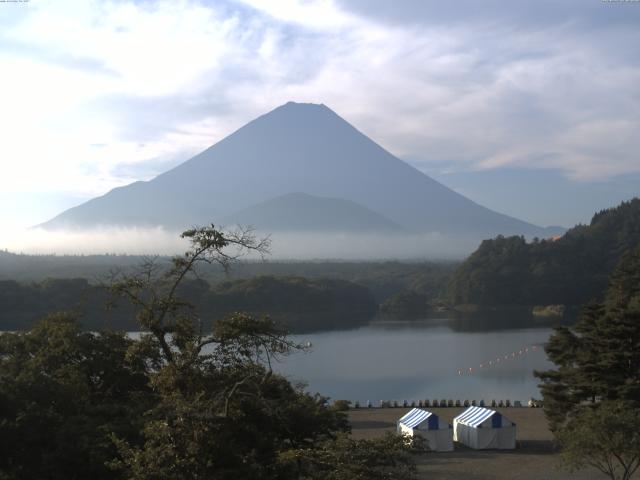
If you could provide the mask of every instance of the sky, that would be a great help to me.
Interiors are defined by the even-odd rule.
[[[133,181],[149,179],[191,157],[258,116],[288,101],[324,103],[395,155],[438,180],[490,208],[541,225],[570,225],[588,222],[593,212],[640,194],[640,1],[562,0],[511,1],[347,0],[93,1],[31,0],[0,3],[0,232],[41,223],[65,209]]]

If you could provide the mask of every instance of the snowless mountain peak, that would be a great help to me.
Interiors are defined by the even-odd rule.
[[[45,224],[44,228],[67,227],[81,228],[98,225],[163,226],[173,228],[186,228],[196,224],[219,224],[221,220],[246,217],[256,221],[259,229],[259,215],[269,214],[269,224],[291,231],[299,227],[286,222],[303,223],[307,229],[315,223],[326,228],[343,228],[348,220],[371,229],[375,224],[388,231],[394,224],[404,231],[468,236],[479,239],[500,234],[518,234],[544,237],[546,232],[542,228],[490,210],[455,192],[401,160],[366,136],[324,104],[288,102],[257,118],[189,160],[147,182],[139,182],[117,189],[64,212]],[[350,213],[333,226],[327,212],[341,204]],[[293,191],[312,196],[301,198],[287,197]],[[288,212],[288,217],[276,218],[280,206]]]

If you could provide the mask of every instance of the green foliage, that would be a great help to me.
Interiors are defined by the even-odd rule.
[[[385,437],[373,440],[355,440],[345,435],[340,435],[335,439],[329,440],[312,449],[300,449],[283,452],[280,457],[280,461],[292,472],[296,472],[294,478],[305,480],[406,480],[414,478],[415,472],[415,466],[411,458],[412,451],[420,451],[420,446],[412,447],[404,437],[388,433]]]
[[[26,329],[32,326],[36,321],[49,313],[62,310],[79,312],[85,305],[90,292],[90,287],[88,281],[84,279],[74,278],[70,279],[48,279],[36,284],[21,284],[12,280],[0,280],[0,323],[2,330],[9,330]],[[102,309],[106,298],[103,294],[98,300]]]
[[[587,306],[574,330],[564,327],[558,328],[546,348],[547,353],[558,369],[535,373],[542,381],[541,388],[544,398],[544,408],[552,429],[565,448],[565,458],[570,466],[577,468],[585,464],[595,466],[613,479],[628,479],[640,464],[640,355],[640,284],[640,248],[624,256],[612,276],[604,303]]]
[[[565,327],[557,328],[546,348],[549,357],[559,369],[535,373],[542,381],[541,390],[544,396],[546,412],[554,429],[563,423],[581,403],[587,401],[593,403],[599,400],[620,400],[640,402],[640,308],[637,279],[640,271],[640,248],[624,256],[619,266],[612,276],[605,303],[586,306],[580,319],[573,330]]]
[[[114,478],[113,473],[105,465],[117,452],[109,437],[113,433],[134,443],[138,437],[142,415],[153,401],[148,383],[147,367],[137,355],[129,355],[133,342],[122,334],[105,332],[99,334],[81,331],[71,315],[57,314],[46,318],[28,332],[0,334],[0,454],[0,471],[9,478],[28,479]]]
[[[371,294],[366,288],[348,281],[331,279],[307,279],[300,277],[286,277],[260,276],[249,279],[223,282],[213,286],[208,296],[201,301],[207,311],[229,313],[236,311],[247,311],[256,314],[267,312],[297,332],[306,332],[316,330],[346,328],[366,324],[375,314],[377,307]]]
[[[383,303],[380,308],[382,312],[395,316],[401,319],[424,318],[431,309],[430,300],[429,296],[413,291],[403,291],[392,296]]]
[[[271,369],[273,361],[299,348],[288,339],[285,331],[269,319],[238,313],[216,322],[206,334],[196,310],[180,294],[183,283],[201,262],[217,262],[225,267],[236,255],[225,252],[228,247],[261,251],[262,245],[250,236],[226,237],[212,227],[184,232],[193,245],[183,257],[176,257],[164,271],[151,261],[143,263],[136,275],[116,277],[110,291],[132,303],[138,323],[148,332],[133,340],[120,333],[84,333],[70,315],[59,315],[45,320],[24,333],[0,334],[0,478],[35,479],[78,479],[82,478],[146,480],[215,479],[360,478],[409,478],[413,468],[401,439],[396,438],[373,442],[356,441],[342,435],[350,431],[345,414],[328,407],[328,398],[308,394]]]
[[[182,302],[191,305],[198,316],[211,320],[239,311],[247,311],[259,316],[267,312],[284,323],[295,332],[354,327],[367,323],[375,313],[377,308],[374,299],[366,288],[344,280],[318,279],[306,279],[298,277],[271,277],[262,276],[249,279],[221,282],[211,285],[202,279],[184,278],[176,290]],[[122,300],[112,302],[112,307],[109,311],[105,308],[108,298],[103,288],[91,285],[85,279],[50,279],[42,283],[25,285],[9,280],[0,282],[0,321],[4,329],[25,329],[47,312],[63,309],[72,309],[82,315],[83,324],[90,329],[101,329],[106,326],[129,330],[138,329],[140,319],[136,320],[133,307]],[[152,294],[146,288],[141,270],[148,271],[159,270],[168,264],[158,263],[156,259],[147,259],[138,270],[139,275],[130,278],[128,283],[120,286],[138,294]]]
[[[585,466],[591,466],[596,468],[613,480],[629,480],[640,465],[640,410],[624,403],[624,402],[602,402],[596,408],[584,407],[556,434],[563,448],[563,459],[571,469],[579,469]]]
[[[331,408],[337,411],[347,411],[350,409],[351,405],[351,401],[342,399],[340,399],[334,401]]]
[[[348,281],[369,289],[376,303],[382,303],[392,296],[403,291],[412,291],[429,298],[430,303],[435,303],[445,294],[445,288],[453,271],[458,264],[453,262],[433,262],[406,263],[406,262],[330,262],[330,261],[271,262],[247,261],[236,264],[228,276],[223,269],[216,268],[218,264],[210,265],[206,263],[199,264],[200,277],[213,286],[220,282],[229,281],[229,275],[236,280],[267,276],[266,277],[305,277],[308,280],[326,279]],[[110,255],[69,256],[0,254],[0,281],[11,280],[7,285],[0,283],[0,304],[4,309],[13,307],[7,303],[2,295],[4,290],[8,293],[6,300],[8,302],[13,296],[9,288],[19,288],[22,290],[16,303],[23,303],[28,294],[29,310],[12,310],[11,314],[2,315],[0,310],[0,322],[12,322],[17,312],[27,314],[28,323],[20,323],[23,326],[31,324],[43,312],[69,306],[58,301],[48,307],[38,307],[48,299],[41,293],[39,286],[44,279],[56,277],[50,282],[60,282],[60,291],[69,290],[74,304],[85,297],[77,294],[80,290],[74,290],[74,285],[63,283],[69,280],[107,278],[114,271],[130,271],[149,260],[140,256]],[[157,265],[163,267],[172,261],[166,257],[158,257],[154,260]],[[97,311],[83,307],[92,321]],[[31,281],[35,289],[28,291],[24,289]],[[95,305],[102,306],[101,300],[96,300]],[[191,299],[192,303],[197,303],[196,299]]]
[[[617,207],[595,214],[589,226],[578,225],[560,238],[527,243],[523,237],[498,237],[492,240],[485,240],[479,247],[456,271],[449,285],[448,294],[449,300],[454,304],[501,305],[581,305],[593,299],[601,299],[609,276],[624,253],[640,244],[640,199],[634,199]]]
[[[331,438],[337,432],[347,430],[346,417],[327,408],[325,398],[307,394],[295,388],[284,378],[275,374],[257,359],[267,352],[284,351],[288,347],[277,334],[265,328],[266,323],[239,316],[220,323],[214,349],[194,360],[189,353],[177,352],[172,363],[167,363],[151,380],[160,402],[146,413],[142,444],[131,443],[114,436],[121,457],[110,464],[129,479],[256,478],[275,478],[282,469],[278,460],[279,452],[294,448],[312,447],[319,439]],[[262,353],[255,353],[253,346],[262,349]]]

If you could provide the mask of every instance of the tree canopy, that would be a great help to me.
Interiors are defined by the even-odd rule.
[[[610,275],[624,253],[640,244],[640,199],[636,198],[617,207],[596,213],[588,226],[579,225],[569,230],[561,238],[527,241],[522,237],[502,237],[483,241],[479,247],[456,271],[449,285],[448,296],[453,304],[504,305],[544,305],[561,304],[577,306],[593,300],[601,300]]]
[[[149,383],[150,367],[143,355],[132,355],[138,343],[121,333],[109,332],[93,333],[81,331],[73,316],[66,314],[55,314],[45,318],[28,332],[0,334],[0,459],[0,478],[25,479],[78,479],[85,478],[106,479],[115,477],[105,464],[117,454],[116,448],[109,438],[110,433],[133,443],[139,441],[145,413],[157,401]]]
[[[578,466],[586,463],[597,467],[612,478],[627,478],[640,464],[640,418],[637,413],[640,409],[640,247],[623,256],[611,279],[604,302],[587,306],[574,328],[560,327],[552,335],[546,348],[549,357],[556,365],[557,369],[535,373],[542,380],[541,389],[544,399],[544,408],[552,429],[565,447],[570,465]],[[617,428],[624,423],[624,429]]]
[[[607,475],[613,480],[630,480],[640,465],[640,410],[619,401],[605,401],[596,409],[592,408],[582,409],[564,428],[558,432],[558,437],[563,447],[563,459],[570,468],[578,469],[588,465],[596,468]]]
[[[255,278],[232,280],[211,284],[202,279],[190,278],[184,280],[179,287],[181,298],[190,303],[201,318],[205,319],[207,328],[211,327],[211,320],[239,311],[249,312],[258,316],[268,313],[274,318],[286,324],[292,332],[302,332],[355,327],[367,323],[377,311],[376,302],[367,288],[345,280],[329,279],[307,279],[299,277],[289,277],[260,276]],[[95,330],[108,326],[131,331],[139,328],[130,304],[122,300],[113,302],[116,308],[106,309],[108,297],[102,287],[90,284],[86,279],[50,279],[36,284],[21,284],[11,280],[0,281],[0,325],[5,329],[14,330],[27,328],[49,311],[72,310],[79,314],[79,319],[85,328]],[[162,269],[163,263],[153,258],[154,269]]]

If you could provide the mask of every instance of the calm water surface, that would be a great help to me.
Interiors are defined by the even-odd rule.
[[[293,381],[306,381],[309,391],[321,393],[335,399],[358,400],[364,404],[368,400],[377,405],[380,400],[460,399],[493,400],[508,399],[525,401],[532,397],[539,398],[538,381],[533,375],[534,370],[542,370],[552,367],[543,349],[552,328],[521,328],[472,331],[449,319],[406,322],[378,322],[355,330],[299,335],[292,337],[299,342],[312,342],[311,352],[293,354],[274,367]],[[488,326],[475,325],[475,329]]]

